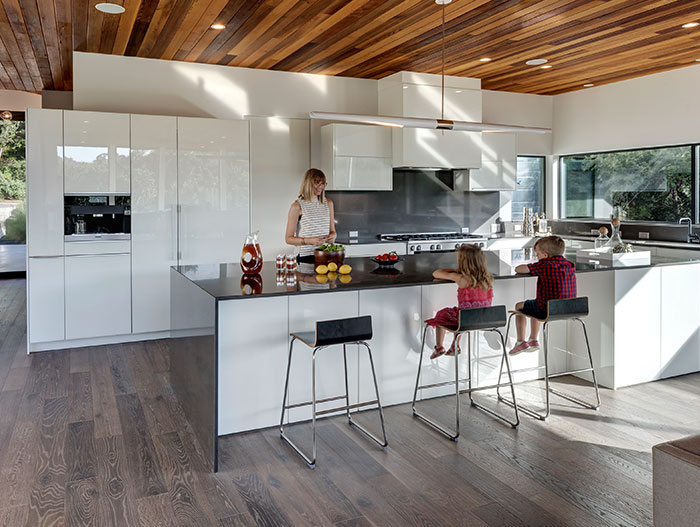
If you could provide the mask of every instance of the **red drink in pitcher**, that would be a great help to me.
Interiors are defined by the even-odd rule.
[[[257,237],[259,230],[246,236],[245,242],[242,250],[242,254],[240,263],[242,271],[246,274],[258,274],[262,268],[263,262],[262,252]]]

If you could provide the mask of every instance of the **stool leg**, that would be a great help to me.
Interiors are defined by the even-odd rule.
[[[544,415],[539,417],[543,422],[550,414],[550,393],[549,378],[550,380],[549,371],[549,322],[545,322],[543,326],[544,361],[545,371],[545,389],[546,407],[546,411]]]
[[[296,453],[305,461],[310,468],[315,468],[316,456],[316,431],[315,427],[316,413],[315,380],[315,359],[318,348],[314,348],[312,356],[312,437],[313,443],[311,459],[305,454],[302,451],[290,438],[285,435],[283,426],[284,412],[287,408],[288,388],[291,363],[292,351],[295,338],[291,338],[289,356],[282,409],[282,415],[280,423],[280,433],[281,439],[291,446]]]
[[[343,351],[344,371],[345,389],[346,409],[346,413],[349,423],[351,424],[349,393],[348,370],[347,363],[346,344],[343,344]]]
[[[469,395],[472,406],[489,414],[509,424],[511,427],[516,428],[519,426],[519,421],[518,406],[515,397],[515,393],[510,366],[507,357],[506,345],[503,336],[499,330],[495,329],[490,329],[487,331],[492,331],[498,334],[502,348],[503,354],[501,361],[501,369],[504,361],[507,369],[508,383],[511,389],[512,402],[499,397],[499,399],[514,408],[515,420],[511,421],[504,416],[478,403],[473,399],[472,392],[485,389],[493,389],[494,385],[473,388],[470,380]],[[497,390],[501,385],[501,378],[502,372],[499,372],[499,383],[495,386]],[[471,361],[470,363],[470,379],[471,377]]]
[[[420,377],[423,357],[426,337],[427,331],[430,325],[426,324],[425,325],[422,336],[420,352],[417,373],[416,382],[414,390],[414,394],[412,404],[412,410],[415,416],[416,408],[416,404],[417,394],[419,387]]]
[[[371,368],[375,389],[376,398],[382,431],[383,441],[370,432],[351,418],[349,418],[349,422],[351,425],[356,427],[367,436],[383,448],[388,446],[383,412],[383,408],[381,404],[379,391],[373,359],[371,349],[367,343],[363,341],[357,343],[364,345],[367,350]]]
[[[420,413],[416,408],[416,401],[418,389],[422,387],[419,385],[425,339],[428,326],[426,324],[423,334],[420,357],[412,407],[413,416],[424,422],[452,440],[456,441],[459,436],[459,414],[460,410],[459,387],[459,362],[458,355],[460,354],[455,353],[455,381],[456,409],[456,420],[455,433],[427,417],[426,415]],[[452,381],[447,381],[444,383],[438,383],[438,385],[443,385],[448,384]],[[461,335],[455,333],[455,339],[458,339]],[[427,385],[427,387],[433,385]]]
[[[286,408],[287,403],[289,382],[291,363],[292,354],[293,346],[295,339],[293,336],[290,343],[286,376],[285,384],[284,388],[283,401],[280,422],[280,431],[281,435],[284,435],[283,425],[284,419],[284,415]]]
[[[582,373],[587,371],[591,371],[596,397],[596,403],[594,404],[589,403],[571,394],[559,391],[552,388],[551,391],[552,393],[588,409],[597,410],[600,406],[600,400],[598,384],[593,364],[591,351],[586,327],[584,321],[578,317],[572,320],[576,320],[581,323],[584,335],[589,361],[589,367],[582,370],[576,370],[577,373]],[[565,372],[561,374],[557,374],[557,376],[565,374],[567,373]]]
[[[499,371],[499,375],[498,382],[496,390],[498,399],[503,402],[509,403],[512,407],[515,403],[515,397],[513,397],[512,403],[501,396],[500,391],[501,381],[503,370],[504,361],[507,362],[507,351],[506,347],[508,342],[510,328],[512,319],[515,314],[511,314],[508,318],[504,343],[504,348],[505,352],[502,358]],[[508,370],[510,373],[510,366],[508,366]],[[501,339],[503,340],[503,335],[501,335]],[[512,376],[511,378],[511,386],[512,384]]]

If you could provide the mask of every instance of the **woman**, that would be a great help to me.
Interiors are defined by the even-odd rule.
[[[292,203],[289,212],[285,238],[286,244],[299,246],[299,252],[298,261],[306,263],[314,263],[313,255],[314,249],[326,243],[333,243],[337,237],[334,225],[334,210],[332,200],[325,198],[326,176],[320,169],[312,168],[305,172],[298,198]]]

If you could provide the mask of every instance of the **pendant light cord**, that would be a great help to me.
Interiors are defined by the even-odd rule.
[[[445,27],[445,3],[442,3],[442,46],[441,61],[442,65],[441,74],[441,119],[444,120],[445,118],[444,112],[445,90]]]

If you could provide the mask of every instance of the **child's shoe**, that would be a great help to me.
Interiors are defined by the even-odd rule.
[[[435,359],[445,354],[447,352],[446,351],[443,346],[435,346],[433,352],[430,357],[431,360]]]
[[[509,352],[509,356],[513,356],[525,351],[530,351],[528,342],[524,341],[521,341],[523,342],[517,343]]]
[[[456,349],[456,353],[460,355],[461,351],[459,344],[453,341],[452,345],[451,346],[444,355],[449,356],[454,356],[455,354],[455,347]]]
[[[526,343],[528,347],[526,351],[528,352],[532,352],[539,351],[540,349],[540,345],[538,341],[539,340],[534,339],[534,340],[527,341]]]

